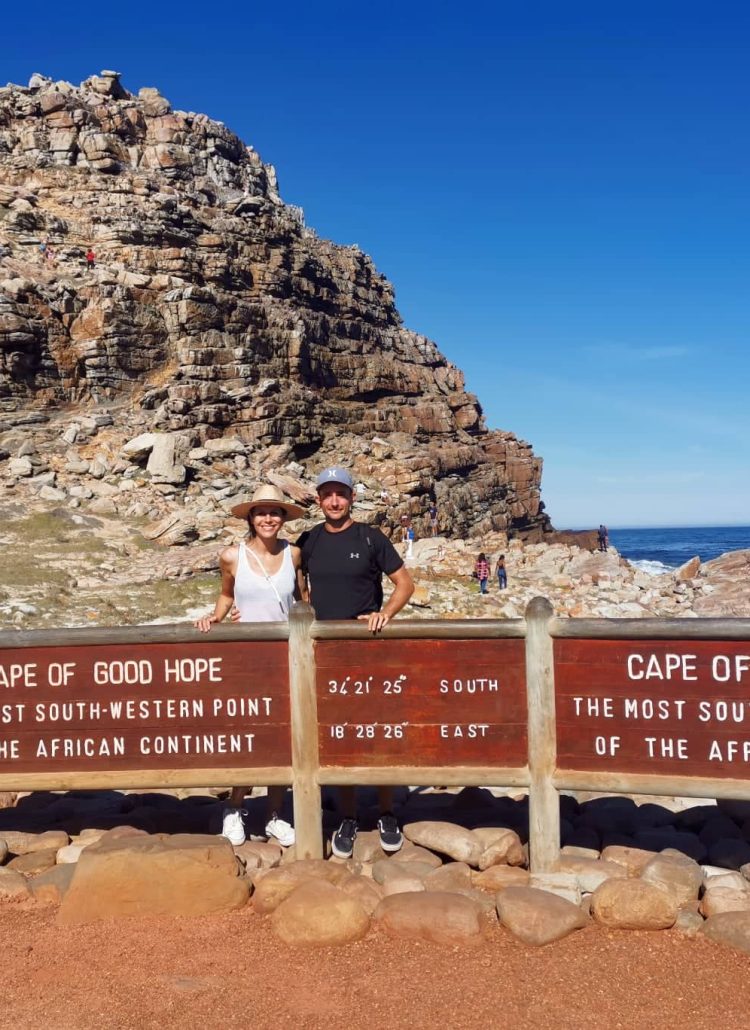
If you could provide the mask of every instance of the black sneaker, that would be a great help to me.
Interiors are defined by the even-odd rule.
[[[345,818],[341,823],[339,827],[332,836],[332,847],[333,855],[339,858],[347,859],[352,857],[354,844],[357,833],[357,824],[355,820],[350,818]]]
[[[387,852],[395,852],[401,849],[403,842],[403,835],[393,814],[391,812],[382,814],[377,825],[380,837],[380,844],[382,849]]]

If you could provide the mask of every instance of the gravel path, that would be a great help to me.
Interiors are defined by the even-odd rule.
[[[608,932],[592,926],[542,950],[523,947],[501,928],[493,929],[486,943],[475,949],[442,948],[421,942],[394,941],[372,932],[365,941],[344,948],[313,951],[290,950],[274,939],[268,923],[248,910],[210,919],[131,921],[62,929],[55,924],[55,911],[5,903],[0,909],[0,932],[3,942],[2,1025],[22,1030],[53,1025],[59,1030],[105,1030],[109,1028],[234,1027],[357,1030],[361,1028],[472,1030],[507,1026],[517,1030],[648,1030],[676,1025],[681,1030],[740,1030],[750,1025],[750,957],[699,939],[688,940],[672,932]]]

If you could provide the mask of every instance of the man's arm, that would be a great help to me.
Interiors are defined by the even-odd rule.
[[[410,574],[404,565],[388,575],[394,586],[393,592],[381,612],[373,612],[368,615],[363,615],[358,618],[368,620],[368,629],[374,633],[382,629],[396,615],[400,612],[414,592],[414,584]]]

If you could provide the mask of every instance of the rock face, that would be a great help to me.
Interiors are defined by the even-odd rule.
[[[302,211],[281,201],[274,170],[227,128],[204,115],[177,111],[153,88],[130,94],[111,71],[76,86],[35,75],[29,85],[0,88],[0,405],[13,426],[19,414],[51,406],[128,400],[128,410],[144,415],[130,434],[156,431],[173,434],[173,462],[160,461],[160,481],[177,485],[190,476],[182,467],[184,454],[226,434],[241,441],[243,465],[232,470],[253,477],[286,461],[301,463],[304,472],[345,457],[360,478],[395,494],[401,511],[424,516],[431,496],[438,501],[443,529],[462,534],[511,528],[533,539],[549,526],[540,501],[541,459],[511,433],[487,431],[477,398],[465,391],[462,373],[442,356],[433,342],[403,327],[391,286],[359,248],[333,245],[305,226]],[[95,250],[95,267],[86,267],[87,248]],[[74,443],[75,429],[67,427],[67,443]],[[32,476],[31,464],[16,475]]]

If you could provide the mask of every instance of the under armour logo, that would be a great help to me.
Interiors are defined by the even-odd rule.
[[[352,552],[351,551],[350,556],[351,559],[355,558],[359,559],[359,555],[358,551],[357,553]]]

